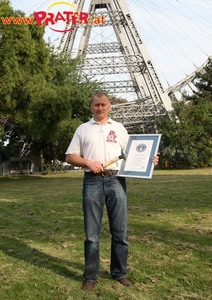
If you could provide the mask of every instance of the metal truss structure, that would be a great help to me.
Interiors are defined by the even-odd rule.
[[[194,91],[196,91],[195,84],[196,78],[196,74],[199,73],[203,73],[205,68],[209,62],[210,61],[212,60],[212,56],[210,56],[202,65],[189,75],[188,76],[167,89],[167,93],[171,96],[174,95],[179,101],[181,97],[181,96],[186,93],[187,94],[193,94]]]
[[[137,100],[137,101],[120,104],[113,106],[113,118],[121,122],[127,127],[130,132],[138,131],[139,127],[143,133],[156,130],[157,132],[154,120],[154,118],[151,124],[150,122],[152,119],[151,110],[149,111],[148,104]],[[204,69],[211,60],[212,62],[212,56],[210,56],[202,65],[189,75],[166,90],[167,94],[169,95],[171,99],[174,98],[180,101],[182,98],[183,94],[192,95],[196,90],[195,83],[197,80],[197,73],[204,73]],[[142,115],[142,120],[140,119]],[[159,114],[156,115],[159,116]]]
[[[100,25],[83,24],[77,23],[75,24],[69,23],[60,41],[59,50],[61,51],[73,53],[74,45],[77,38],[77,32],[81,31],[81,35],[79,44],[76,55],[83,58],[82,63],[79,67],[81,73],[94,78],[100,76],[103,88],[118,98],[123,98],[115,95],[126,94],[132,94],[134,99],[130,99],[127,103],[114,105],[111,112],[114,119],[121,122],[125,125],[129,132],[156,132],[155,120],[155,116],[167,115],[172,108],[171,99],[168,94],[177,92],[178,86],[171,88],[166,91],[162,84],[146,47],[140,36],[126,3],[125,0],[91,0],[88,10],[89,15],[91,19],[104,16],[105,23]],[[108,42],[101,39],[101,33],[96,30],[105,30],[109,27],[108,35],[111,35],[112,29],[115,39]],[[85,11],[85,0],[74,0],[73,3],[76,7],[76,12],[81,12]],[[92,38],[92,31],[96,31],[96,35]],[[69,27],[73,29],[68,31]]]

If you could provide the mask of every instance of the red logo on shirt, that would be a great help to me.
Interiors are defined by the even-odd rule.
[[[111,130],[106,140],[108,142],[110,142],[117,143],[116,138],[117,138],[117,134],[116,136],[115,131]]]

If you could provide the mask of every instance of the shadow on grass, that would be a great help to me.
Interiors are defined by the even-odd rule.
[[[51,256],[51,255],[43,253],[43,252],[35,248],[32,248],[28,245],[22,241],[2,235],[0,237],[1,242],[0,246],[0,250],[10,257],[21,260],[27,263],[34,265],[35,267],[44,268],[48,269],[61,276],[71,278],[76,281],[82,281],[81,277],[78,276],[79,270],[82,271],[84,267],[84,265],[77,262],[72,263],[71,261]]]
[[[129,222],[128,239],[131,242],[136,241],[141,244],[150,245],[164,244],[164,246],[170,246],[172,250],[173,247],[177,250],[181,251],[182,250],[190,249],[196,252],[196,255],[199,255],[202,259],[202,255],[206,259],[211,257],[212,245],[212,228],[199,229],[180,227],[181,228],[176,228],[170,225],[168,229],[166,225],[155,225],[147,222],[143,222],[143,224],[137,224],[135,230],[135,225]]]

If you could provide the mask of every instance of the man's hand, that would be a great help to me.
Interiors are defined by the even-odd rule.
[[[101,163],[100,162],[96,162],[90,161],[88,165],[87,165],[90,170],[95,173],[99,173],[99,172],[103,171],[103,167]]]
[[[159,154],[158,152],[156,157],[155,155],[152,159],[152,160],[154,164],[154,166],[157,166],[158,164],[160,152]]]

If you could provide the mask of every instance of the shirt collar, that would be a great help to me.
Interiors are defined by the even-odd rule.
[[[97,124],[101,125],[110,124],[112,123],[112,119],[109,117],[106,123],[102,124],[94,120],[94,118],[93,118],[90,120],[91,124]]]

